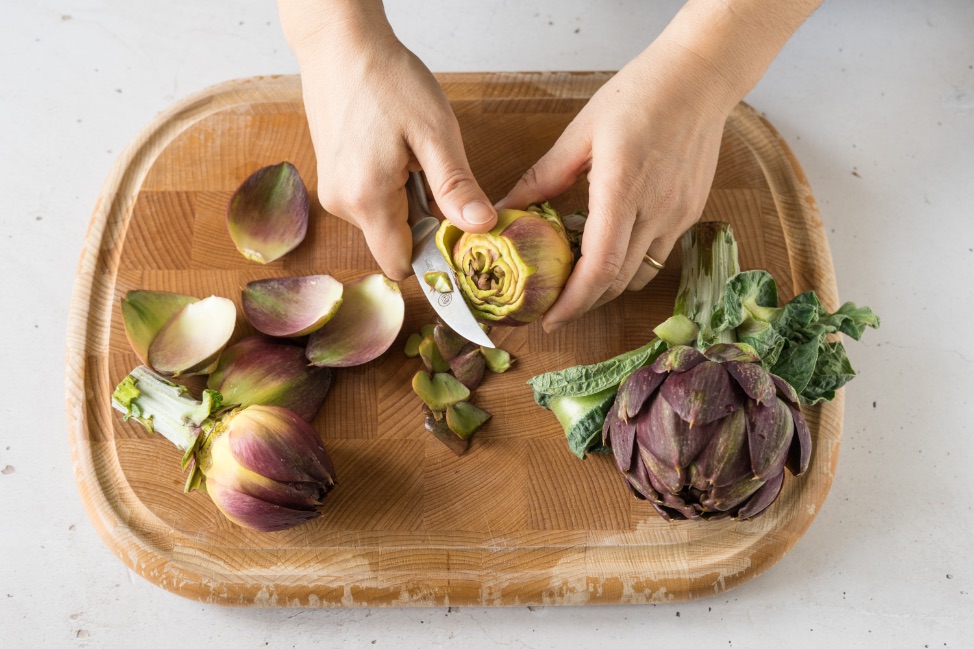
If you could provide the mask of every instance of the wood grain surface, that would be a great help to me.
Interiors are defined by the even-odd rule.
[[[488,376],[474,400],[495,415],[460,459],[424,431],[419,402],[408,383],[420,363],[400,353],[406,337],[434,316],[414,279],[400,283],[407,303],[406,325],[390,353],[367,365],[335,372],[334,385],[315,424],[336,464],[339,482],[319,520],[287,531],[261,534],[236,527],[223,518],[203,493],[183,494],[178,451],[166,441],[122,420],[110,408],[111,389],[137,363],[121,328],[119,298],[137,287],[239,299],[243,284],[260,277],[325,273],[346,281],[377,270],[359,231],[315,206],[306,241],[283,259],[262,267],[238,255],[225,229],[225,210],[230,193],[256,168],[290,159],[315,193],[318,178],[297,77],[233,81],[200,93],[159,116],[124,152],[105,183],[85,241],[71,306],[66,379],[69,434],[77,484],[92,522],[114,554],[135,572],[169,591],[211,603],[270,606],[557,605],[675,601],[718,594],[764,572],[794,546],[826,500],[840,448],[843,398],[805,411],[815,441],[810,470],[799,480],[787,475],[782,495],[767,514],[751,522],[664,523],[648,504],[632,497],[608,456],[577,460],[570,454],[554,416],[536,406],[525,380],[539,372],[600,360],[646,343],[653,327],[671,313],[679,275],[678,253],[645,291],[626,295],[550,336],[537,325],[494,332],[493,338],[518,359],[510,373]],[[731,222],[739,240],[743,268],[767,267],[778,280],[783,299],[814,288],[829,308],[838,303],[830,255],[811,191],[790,152],[771,126],[753,110],[741,104],[727,121],[716,177],[702,218]],[[595,90],[610,77],[607,73],[440,74],[461,125],[472,168],[491,199],[498,199],[551,144]],[[586,187],[582,181],[554,204],[567,211],[586,205]],[[239,311],[235,340],[253,333]]]

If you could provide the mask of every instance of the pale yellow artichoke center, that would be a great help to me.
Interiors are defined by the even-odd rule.
[[[489,234],[465,233],[458,241],[452,260],[459,279],[458,283],[469,304],[485,318],[498,320],[519,306],[524,298],[525,283],[533,270],[526,264],[508,238]]]

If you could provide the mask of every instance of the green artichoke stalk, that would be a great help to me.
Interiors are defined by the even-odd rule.
[[[557,299],[571,272],[573,256],[565,230],[558,215],[549,205],[542,210],[525,211],[505,209],[499,210],[497,225],[487,233],[466,233],[447,221],[442,223],[437,233],[437,246],[455,272],[459,289],[476,317],[489,323],[510,326],[526,325],[540,318]]]
[[[798,395],[790,384],[764,370],[754,349],[745,344],[718,343],[702,352],[691,346],[674,346],[657,358],[652,365],[635,370],[623,383],[603,426],[603,442],[610,445],[617,464],[637,497],[648,500],[664,519],[735,517],[744,520],[760,514],[777,498],[782,486],[785,466],[796,476],[807,470],[811,449],[810,431],[798,406]]]
[[[203,489],[222,513],[235,524],[260,531],[274,531],[286,529],[317,517],[325,497],[335,485],[335,473],[331,460],[314,428],[295,412],[278,406],[253,405],[243,408],[221,409],[222,396],[214,390],[205,390],[201,402],[192,398],[184,387],[168,381],[141,365],[120,382],[112,397],[113,407],[123,413],[126,420],[133,418],[152,432],[159,432],[184,453],[183,467],[191,466],[185,490]]]

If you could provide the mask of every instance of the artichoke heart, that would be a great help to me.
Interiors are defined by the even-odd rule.
[[[509,326],[525,325],[541,317],[555,301],[566,283],[572,267],[572,253],[558,215],[549,207],[544,217],[536,212],[504,209],[499,211],[497,225],[487,233],[466,233],[445,220],[436,234],[437,246],[455,272],[458,287],[476,317],[484,321]]]

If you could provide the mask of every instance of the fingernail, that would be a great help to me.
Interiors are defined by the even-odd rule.
[[[560,321],[558,322],[552,322],[550,323],[546,322],[542,322],[542,326],[546,333],[552,333],[557,330],[563,327],[567,323]]]
[[[461,211],[461,216],[465,222],[476,225],[480,225],[491,221],[495,215],[494,211],[487,205],[480,201],[472,201],[464,206]]]

